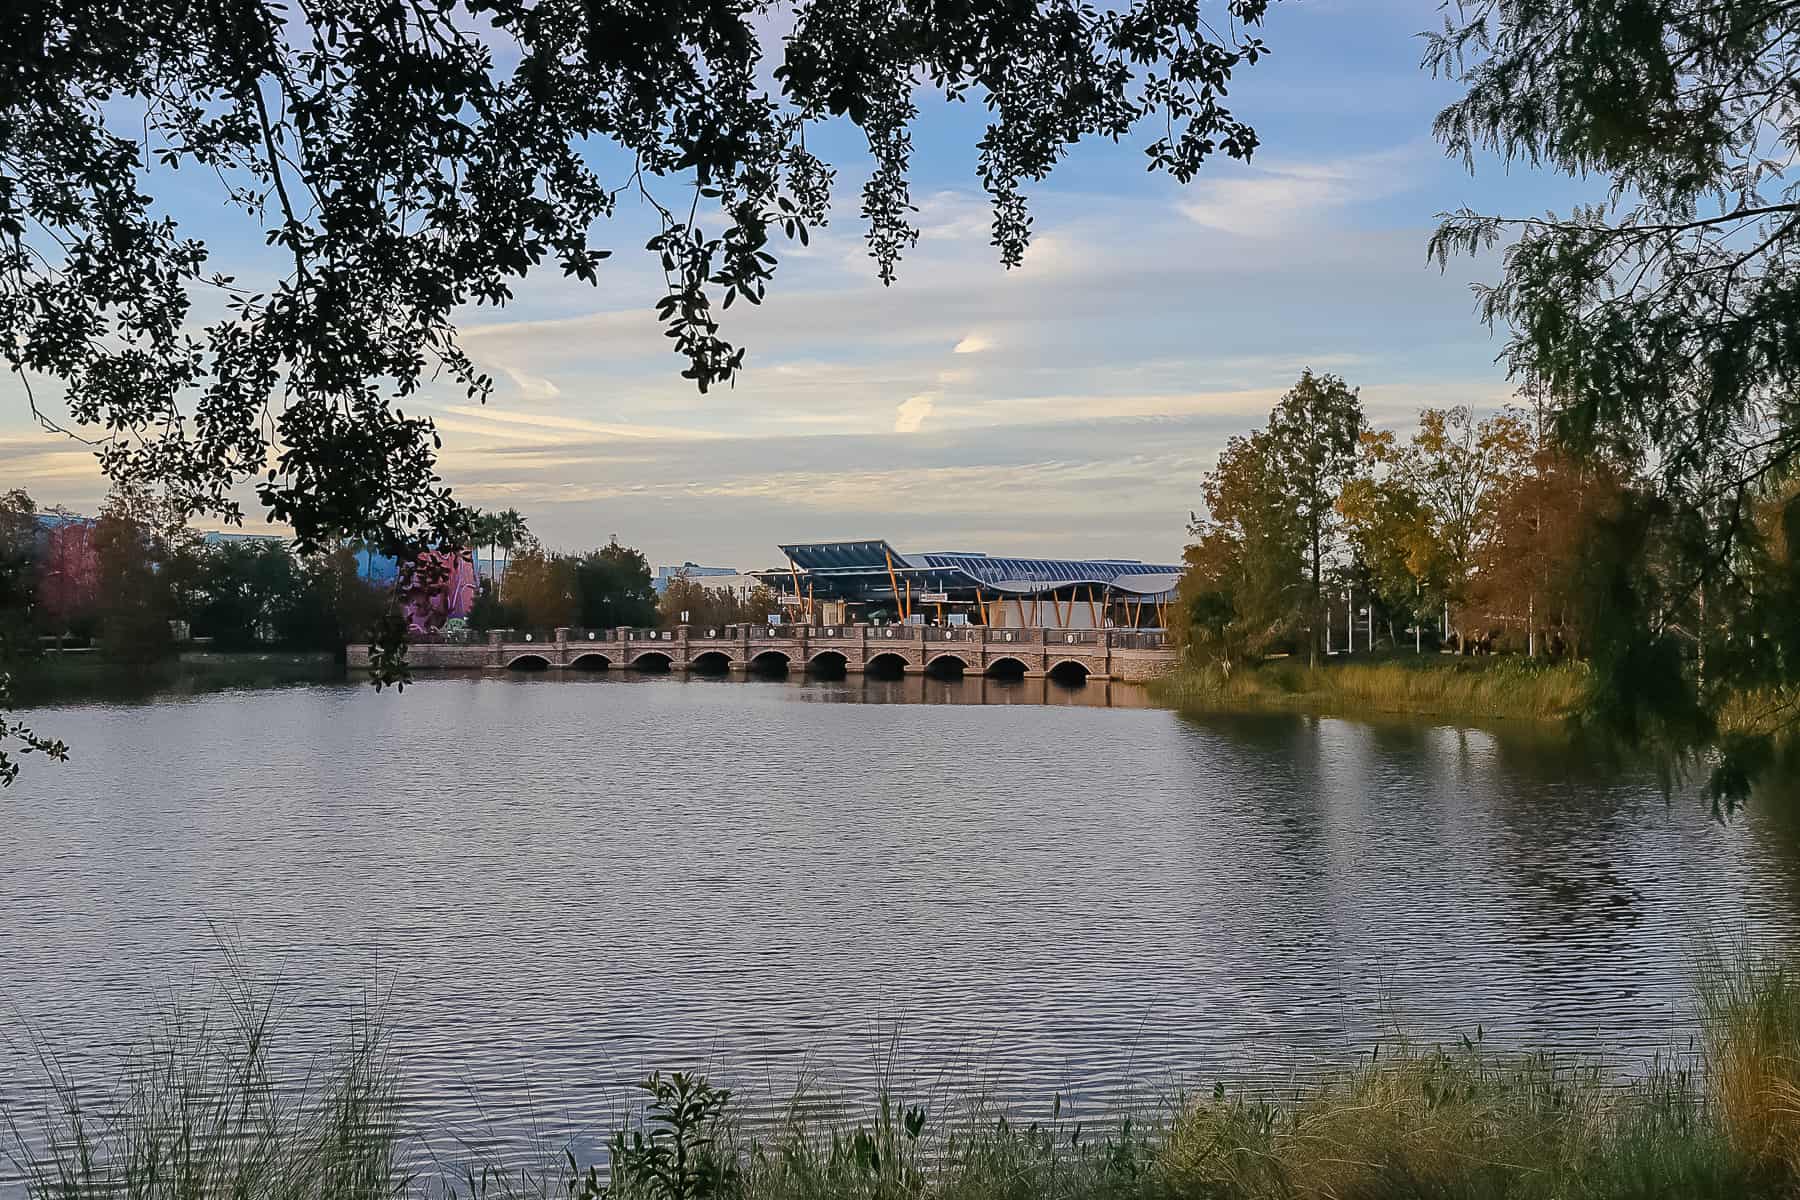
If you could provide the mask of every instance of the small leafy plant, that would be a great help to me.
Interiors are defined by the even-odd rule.
[[[595,1165],[570,1179],[567,1192],[575,1200],[602,1200],[613,1197],[653,1200],[717,1200],[737,1193],[738,1172],[734,1156],[719,1149],[717,1135],[729,1107],[732,1092],[712,1086],[703,1076],[680,1072],[664,1076],[658,1071],[635,1086],[648,1094],[643,1128],[616,1131],[608,1143],[611,1179],[603,1182]]]

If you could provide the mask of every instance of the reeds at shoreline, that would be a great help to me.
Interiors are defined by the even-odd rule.
[[[1225,672],[1217,667],[1186,667],[1152,684],[1152,694],[1162,703],[1191,712],[1294,711],[1349,715],[1388,713],[1474,720],[1562,721],[1581,705],[1588,685],[1588,669],[1581,663],[1538,664],[1511,657],[1479,658],[1398,655],[1388,658],[1336,661],[1311,669],[1303,661],[1282,659]]]
[[[1623,1074],[1585,1057],[1491,1047],[1478,1036],[1438,1046],[1396,1037],[1356,1061],[1267,1091],[1184,1096],[1097,1124],[1072,1118],[1053,1101],[1035,1121],[980,1105],[918,1100],[885,1089],[857,1112],[795,1108],[783,1119],[747,1119],[737,1098],[696,1075],[657,1076],[644,1084],[641,1110],[612,1137],[604,1162],[565,1159],[533,1172],[501,1171],[474,1160],[425,1171],[401,1114],[395,1068],[376,1020],[355,1022],[339,1050],[298,1088],[275,1080],[267,1006],[239,997],[221,1020],[174,1021],[142,1044],[113,1087],[92,1093],[45,1065],[48,1101],[35,1110],[4,1112],[11,1171],[30,1200],[372,1200],[377,1197],[473,1196],[645,1200],[1343,1200],[1403,1197],[1480,1200],[1603,1200],[1796,1196],[1800,1179],[1800,967],[1788,959],[1740,952],[1703,956],[1695,985],[1703,1035],[1696,1044]]]

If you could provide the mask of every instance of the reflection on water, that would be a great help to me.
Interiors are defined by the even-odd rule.
[[[1190,720],[1144,706],[1137,688],[984,680],[717,682],[606,676],[422,680],[398,696],[351,683],[43,709],[31,719],[74,745],[74,763],[33,769],[0,802],[0,987],[11,1027],[30,1019],[78,1071],[96,1070],[157,1003],[218,972],[231,939],[253,979],[280,980],[288,1027],[316,1040],[342,1028],[373,980],[392,988],[389,1015],[419,1120],[437,1131],[523,1143],[529,1129],[593,1140],[615,1113],[618,1084],[652,1067],[703,1066],[767,1097],[807,1074],[866,1086],[896,1033],[900,1060],[930,1079],[986,1083],[1002,1097],[1107,1103],[1131,1082],[1192,1081],[1364,1047],[1397,1019],[1439,1036],[1484,1026],[1491,1039],[1660,1049],[1685,1032],[1688,954],[1706,928],[1790,938],[1800,891],[1793,827],[1773,804],[1721,825],[1692,794],[1666,798],[1649,775],[1605,771],[1551,737],[1281,715]],[[24,1077],[19,1040],[0,1037],[0,1099]]]
[[[759,686],[786,686],[789,700],[818,703],[935,704],[961,705],[1012,704],[1132,708],[1152,707],[1146,687],[1134,683],[1099,681],[1072,684],[1049,678],[995,678],[971,674],[947,680],[916,673],[891,680],[868,676],[828,679],[798,673],[770,678],[735,679],[724,675],[695,675],[684,681],[667,674],[647,674],[628,671],[562,672],[511,675],[511,680],[553,687],[568,683],[663,685],[678,682],[717,687]]]

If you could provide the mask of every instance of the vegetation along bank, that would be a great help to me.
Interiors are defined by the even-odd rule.
[[[1345,1066],[1245,1094],[1219,1086],[1127,1113],[1078,1113],[1054,1097],[1032,1113],[938,1095],[881,1094],[863,1107],[795,1103],[784,1116],[752,1118],[734,1095],[697,1075],[655,1075],[641,1086],[641,1108],[611,1139],[603,1163],[568,1155],[535,1173],[465,1161],[476,1150],[419,1139],[400,1099],[399,1069],[377,1024],[357,1023],[344,1050],[300,1092],[272,1090],[278,1059],[265,1005],[234,1003],[235,1021],[177,1022],[139,1053],[111,1093],[51,1077],[41,1109],[0,1111],[13,1162],[32,1200],[181,1195],[189,1200],[329,1197],[350,1200],[432,1195],[703,1200],[1069,1199],[1270,1200],[1431,1197],[1441,1200],[1592,1200],[1791,1197],[1800,1183],[1800,965],[1788,958],[1741,955],[1704,959],[1698,973],[1699,1037],[1652,1063],[1620,1069],[1592,1056],[1494,1049],[1477,1033],[1442,1047],[1392,1039]]]

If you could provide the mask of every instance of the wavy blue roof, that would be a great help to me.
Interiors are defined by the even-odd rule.
[[[857,588],[859,581],[867,581],[864,590],[886,593],[892,590],[888,577],[890,569],[931,590],[980,587],[1011,594],[1029,594],[1067,585],[1090,585],[1113,588],[1145,596],[1160,596],[1171,593],[1183,568],[1175,564],[1155,564],[1129,559],[1073,559],[996,556],[975,552],[902,553],[883,539],[781,545],[780,549],[794,567],[817,580],[832,580],[848,588]],[[771,580],[779,571],[761,573]]]

